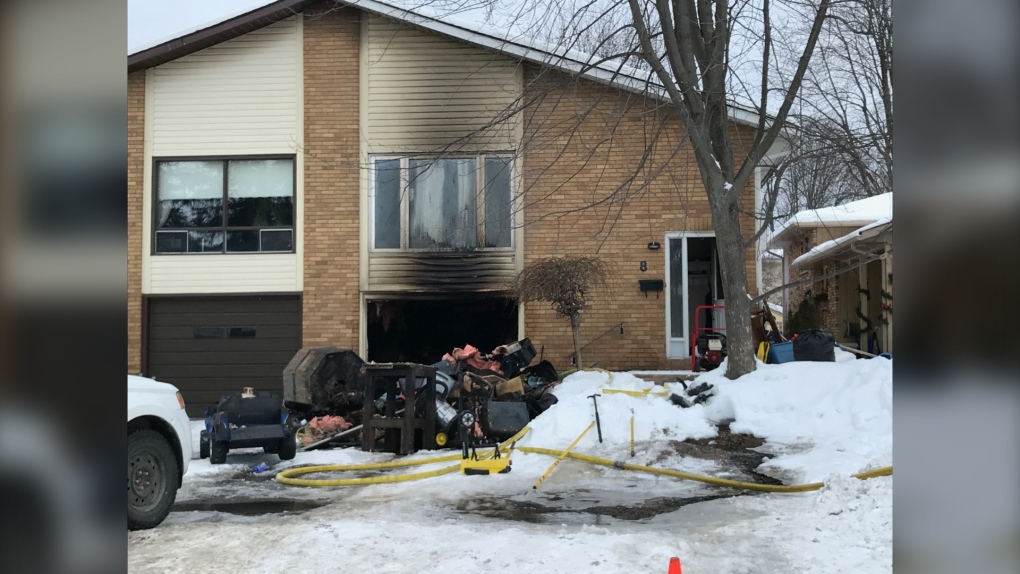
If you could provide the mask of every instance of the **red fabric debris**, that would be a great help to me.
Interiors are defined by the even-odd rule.
[[[352,423],[346,421],[343,417],[326,415],[321,417],[316,417],[311,420],[309,424],[314,428],[326,433],[336,432],[345,430],[351,427]]]
[[[348,429],[354,425],[340,416],[336,416],[324,415],[326,416],[312,418],[307,425],[308,431],[301,438],[303,443],[311,443],[322,439],[332,434]]]
[[[502,374],[501,366],[499,362],[490,358],[493,355],[482,355],[479,350],[468,343],[464,348],[455,348],[452,353],[445,354],[443,359],[450,363],[454,369],[459,361],[465,362],[472,367],[479,370],[489,370],[498,374]],[[499,347],[492,353],[497,356],[502,348],[504,352],[506,347]]]

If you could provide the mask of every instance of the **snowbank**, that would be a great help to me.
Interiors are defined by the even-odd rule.
[[[838,574],[852,572],[892,572],[892,503],[893,477],[882,477],[863,481],[844,475],[835,474],[825,478],[826,486],[819,491],[803,495],[780,494],[732,499],[733,506],[739,508],[738,517],[760,512],[762,516],[749,520],[737,520],[719,530],[717,534],[723,540],[745,536],[752,532],[763,539],[761,543],[780,556],[781,569],[766,569],[757,556],[750,572],[772,571],[795,572],[810,572],[814,574]]]
[[[596,429],[592,429],[579,446],[580,452],[591,452],[593,444],[601,452],[629,450],[632,409],[635,420],[635,438],[637,442],[667,439],[702,438],[714,436],[717,432],[700,405],[689,409],[681,409],[670,403],[666,397],[649,395],[642,397],[604,393],[606,389],[638,391],[654,387],[655,392],[666,390],[629,373],[578,372],[567,377],[553,392],[559,402],[531,423],[532,431],[521,441],[522,445],[564,449],[595,419],[593,400],[588,396],[598,393],[602,395],[597,399],[604,443],[599,446]]]
[[[768,440],[761,449],[780,454],[762,465],[761,469],[782,471],[794,481],[818,481],[833,473],[852,474],[869,467],[892,464],[892,360],[871,359],[836,362],[793,362],[780,365],[759,364],[755,372],[735,381],[726,380],[721,369],[706,374],[698,379],[717,385],[717,397],[707,406],[706,415],[713,420],[733,419],[731,431],[753,434]]]
[[[819,481],[831,474],[851,475],[866,468],[892,464],[892,360],[852,360],[847,353],[840,352],[836,363],[794,362],[781,365],[758,364],[758,370],[734,382],[725,378],[723,368],[702,375],[689,386],[707,382],[715,385],[715,395],[707,404],[681,409],[664,397],[651,394],[641,397],[605,393],[606,389],[643,390],[654,385],[628,373],[583,372],[570,375],[553,392],[560,401],[531,423],[532,431],[520,443],[524,445],[563,449],[595,418],[591,394],[601,393],[598,403],[604,442],[599,445],[595,428],[575,448],[579,452],[614,458],[629,451],[630,421],[633,409],[636,443],[647,448],[651,443],[716,436],[716,424],[729,421],[732,432],[749,433],[767,440],[761,450],[778,454],[759,468],[792,482]],[[679,382],[652,389],[684,394],[684,388]]]

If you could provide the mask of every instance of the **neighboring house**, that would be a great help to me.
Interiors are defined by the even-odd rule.
[[[864,350],[893,352],[893,301],[892,192],[836,206],[798,212],[775,231],[769,243],[769,248],[782,249],[784,282],[791,285],[785,292],[784,308],[787,312],[786,321],[790,322],[802,300],[808,296],[815,302],[819,311],[821,327],[832,332],[839,343]]]
[[[596,66],[576,76],[585,58],[395,9],[377,1],[342,3],[284,0],[128,55],[129,221],[129,370],[174,382],[199,407],[243,386],[278,390],[283,367],[300,346],[334,345],[354,349],[366,360],[435,362],[453,347],[471,343],[485,350],[525,336],[558,368],[568,368],[573,358],[569,324],[541,303],[520,306],[507,295],[507,284],[523,266],[544,256],[599,254],[611,267],[610,285],[585,315],[581,334],[587,357],[608,369],[684,368],[695,305],[723,301],[708,202],[681,123],[645,94],[644,78]],[[758,116],[733,107],[733,127],[750,141]],[[759,190],[749,184],[741,209],[751,213]],[[752,292],[757,281],[754,252],[748,252],[747,267]],[[664,291],[641,291],[639,280],[663,280]],[[628,194],[591,206],[620,187]],[[750,237],[756,222],[748,216],[743,229]]]

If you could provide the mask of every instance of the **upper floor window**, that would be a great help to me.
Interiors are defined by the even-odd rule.
[[[447,250],[466,250],[512,248],[511,160],[507,157],[479,155],[468,157],[433,159],[411,158],[372,158],[372,236],[374,249]]]
[[[294,162],[293,157],[279,158],[157,161],[155,165],[154,254],[212,253],[294,252]]]

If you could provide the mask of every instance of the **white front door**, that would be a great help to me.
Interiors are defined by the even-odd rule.
[[[718,283],[714,232],[671,232],[666,234],[666,332],[667,358],[680,359],[690,357],[691,336],[695,322],[695,309],[701,305],[722,304],[718,297],[721,293]],[[710,319],[703,310],[698,317],[699,326],[705,326],[706,321],[712,321],[717,327],[720,321],[718,312]]]

